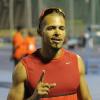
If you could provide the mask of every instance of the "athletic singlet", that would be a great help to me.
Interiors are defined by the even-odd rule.
[[[62,48],[63,52],[63,53],[61,57],[57,59],[54,59],[48,63],[43,62],[41,59],[39,52],[39,50],[38,50],[32,55],[30,55],[22,59],[22,63],[24,64],[27,74],[28,79],[27,80],[28,84],[30,84],[30,87],[34,90],[41,75],[43,69],[44,70],[45,70],[44,82],[51,83],[56,83],[56,87],[55,87],[51,89],[50,90],[49,94],[50,98],[42,98],[39,100],[77,100],[77,90],[79,86],[79,74],[77,58],[76,54],[73,53],[63,49]],[[32,90],[31,88],[30,90]]]

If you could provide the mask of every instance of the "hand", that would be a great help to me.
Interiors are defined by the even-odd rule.
[[[49,96],[48,95],[48,91],[49,93],[50,89],[55,87],[56,85],[56,83],[50,83],[52,84],[46,83],[43,82],[45,73],[45,70],[43,70],[43,71],[38,82],[36,89],[38,96],[43,97]]]

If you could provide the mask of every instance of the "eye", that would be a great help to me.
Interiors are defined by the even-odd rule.
[[[60,26],[59,29],[61,30],[65,30],[65,27],[64,26]]]
[[[52,30],[56,28],[55,26],[49,26],[45,29],[50,30]]]

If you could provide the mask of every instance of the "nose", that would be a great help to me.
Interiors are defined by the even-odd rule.
[[[58,34],[56,31],[54,35],[57,37],[59,36],[59,32]]]
[[[56,29],[54,34],[57,38],[60,34],[59,31],[60,30]]]

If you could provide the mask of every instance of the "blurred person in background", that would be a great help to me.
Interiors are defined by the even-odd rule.
[[[85,33],[86,43],[86,48],[90,50],[91,49],[93,49],[93,35],[96,33],[94,33],[92,28],[90,26],[88,27],[87,28],[87,32]]]
[[[92,100],[89,92],[85,77],[85,69],[83,61],[80,56],[68,50],[66,50],[62,47],[65,41],[66,34],[65,29],[66,24],[65,23],[65,15],[63,11],[61,9],[57,8],[48,8],[50,9],[46,9],[42,15],[40,16],[39,23],[38,32],[39,34],[42,38],[42,47],[38,49],[31,55],[29,55],[23,58],[22,59],[17,65],[13,73],[13,79],[12,86],[9,92],[7,100]]]
[[[78,47],[80,48],[84,48],[86,45],[86,40],[87,42],[86,38],[83,33],[82,33],[78,39]]]
[[[12,53],[12,58],[14,61],[15,66],[16,65],[23,55],[24,50],[23,52],[24,47],[22,47],[24,40],[24,38],[22,32],[22,27],[21,26],[17,26],[16,31],[14,34],[12,42],[12,50],[13,48]]]
[[[24,41],[25,41],[26,47],[26,51],[27,53],[25,54],[31,54],[36,51],[36,38],[34,34],[29,31],[27,34],[27,35]]]

